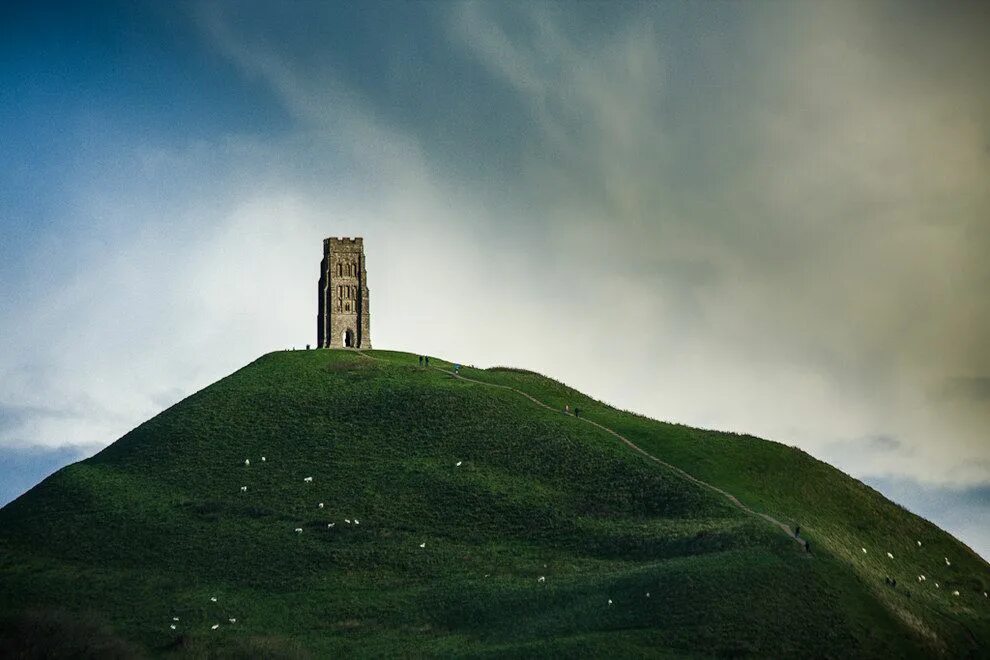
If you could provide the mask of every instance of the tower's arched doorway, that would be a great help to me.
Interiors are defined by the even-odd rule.
[[[351,329],[347,329],[343,334],[342,343],[344,347],[354,347],[354,334]]]

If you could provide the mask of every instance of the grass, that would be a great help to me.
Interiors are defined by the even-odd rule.
[[[990,568],[957,541],[852,479],[796,450],[763,440],[666,424],[609,408],[542,376],[523,371],[462,369],[464,376],[517,388],[560,410],[567,403],[668,462],[731,492],[753,508],[802,525],[816,550],[810,557],[781,531],[729,504],[724,498],[633,452],[614,437],[576,418],[542,408],[509,389],[489,387],[417,367],[415,355],[374,351],[372,360],[349,350],[271,353],[151,419],[91,459],[67,467],[0,511],[0,646],[33,643],[32,630],[56,628],[50,639],[79,639],[77,619],[99,630],[107,645],[149,655],[220,656],[454,655],[891,656],[987,654]],[[886,575],[898,577],[897,589],[883,583]],[[922,571],[930,578],[922,587],[913,578]],[[943,556],[952,557],[953,567],[939,568]]]

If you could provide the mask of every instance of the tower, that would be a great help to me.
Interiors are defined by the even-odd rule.
[[[338,238],[330,237],[323,240],[323,255],[319,285],[317,346],[323,348],[354,348],[371,349],[370,330],[369,291],[366,282],[366,272],[362,238]]]

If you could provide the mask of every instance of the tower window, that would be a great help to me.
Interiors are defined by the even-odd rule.
[[[337,272],[338,276],[342,276],[343,274],[343,264],[339,263],[338,262]]]

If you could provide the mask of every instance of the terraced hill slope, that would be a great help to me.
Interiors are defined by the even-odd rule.
[[[0,511],[0,653],[60,652],[123,655],[522,655],[986,656],[990,650],[990,566],[959,542],[860,483],[797,450],[764,440],[667,424],[609,408],[553,381],[526,371],[462,369],[456,378],[442,360],[423,370],[409,353],[321,351],[271,353],[153,418],[89,460],[67,467]],[[784,530],[758,514],[800,526],[813,551],[810,555]],[[580,418],[562,413],[565,404],[581,408]]]

